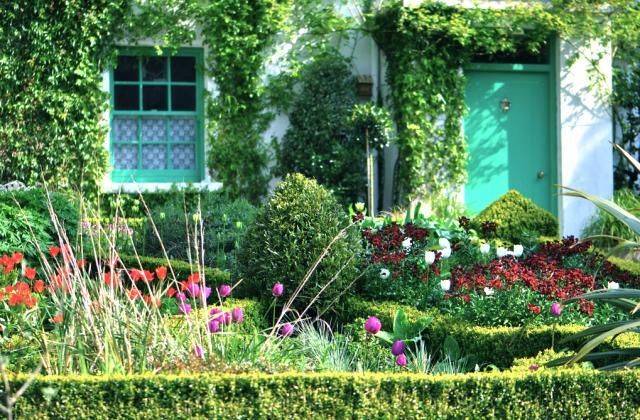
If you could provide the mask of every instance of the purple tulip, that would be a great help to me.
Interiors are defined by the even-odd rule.
[[[278,282],[279,283],[275,283],[272,288],[272,295],[275,297],[281,297],[284,292],[284,288],[283,284]]]
[[[194,298],[200,294],[200,288],[198,284],[192,282],[187,285],[186,290],[190,297]]]
[[[279,335],[283,337],[287,337],[291,335],[294,331],[294,326],[290,323],[286,323],[280,328]]]
[[[231,316],[232,316],[232,320],[237,323],[242,323],[244,319],[244,313],[243,309],[239,307],[235,307],[232,311]]]
[[[401,367],[405,367],[407,364],[407,359],[405,355],[406,354],[399,354],[396,358],[396,364]]]
[[[371,316],[366,321],[364,325],[365,330],[370,333],[375,335],[376,334],[381,330],[382,326],[381,322],[380,321],[377,317]]]
[[[221,315],[222,323],[225,325],[230,325],[232,321],[232,316],[230,312],[223,312]]]
[[[178,305],[179,310],[182,314],[187,315],[192,311],[191,305],[187,303],[182,303]]]
[[[217,319],[213,319],[208,322],[208,329],[210,333],[216,333],[220,331],[220,323]]]
[[[195,345],[194,348],[194,353],[196,357],[200,358],[204,358],[204,351],[202,347],[198,345]]]
[[[560,317],[563,309],[560,303],[556,302],[555,302],[551,305],[550,310],[550,312],[553,317]]]
[[[227,284],[223,284],[218,287],[218,292],[221,298],[222,297],[223,298],[228,297],[231,293],[231,286]]]
[[[396,340],[392,345],[391,349],[391,353],[395,356],[398,356],[404,353],[405,349],[405,343],[401,340]]]
[[[220,308],[214,307],[210,310],[209,314],[212,316],[215,316],[223,312],[222,311]]]
[[[182,303],[186,302],[187,298],[187,297],[184,293],[180,292],[178,292],[175,296],[178,302]]]
[[[200,296],[204,298],[205,300],[208,299],[211,293],[211,288],[205,286],[200,289]]]

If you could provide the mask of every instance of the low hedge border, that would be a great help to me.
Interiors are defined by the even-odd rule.
[[[130,269],[134,268],[152,271],[159,266],[171,267],[178,281],[186,280],[188,276],[192,273],[195,266],[185,261],[143,256],[136,257],[135,255],[120,255],[121,262],[126,268]],[[205,267],[204,270],[205,279],[209,285],[217,285],[230,282],[230,273],[216,268]]]
[[[542,351],[551,348],[553,344],[582,330],[585,327],[569,325],[526,327],[486,327],[474,326],[435,310],[423,312],[411,307],[392,302],[370,302],[355,298],[349,298],[346,303],[340,322],[344,324],[359,324],[361,329],[363,321],[369,316],[376,316],[382,321],[383,329],[391,328],[393,317],[397,309],[402,308],[410,319],[416,319],[421,316],[427,315],[432,317],[433,321],[426,329],[425,336],[428,342],[434,344],[437,349],[448,335],[454,337],[465,354],[475,356],[479,362],[493,364],[501,368],[510,368],[515,358],[522,358],[533,357]],[[614,348],[640,346],[640,338],[639,334],[628,333],[620,335],[608,345]],[[583,342],[577,342],[568,348],[575,349]],[[556,344],[556,350],[561,350]]]
[[[18,417],[43,419],[76,418],[109,419],[120,418],[427,418],[638,418],[640,403],[640,371],[605,373],[569,370],[564,371],[529,373],[485,373],[433,376],[403,373],[395,374],[288,373],[280,374],[213,374],[166,376],[162,375],[71,377],[38,377],[18,402],[15,410]],[[12,379],[12,388],[16,389],[26,378],[22,376]]]
[[[614,265],[618,268],[631,274],[635,276],[640,276],[640,262],[625,259],[613,256],[608,258],[608,261]]]

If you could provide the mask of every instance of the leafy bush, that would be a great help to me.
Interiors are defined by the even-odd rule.
[[[609,213],[603,210],[598,210],[597,214],[593,217],[589,224],[583,231],[584,236],[608,235],[628,240],[638,241],[638,236],[623,222]],[[630,189],[622,189],[614,192],[613,202],[637,217],[640,217],[640,197]],[[598,245],[604,247],[610,247],[616,245],[616,241],[609,239],[602,239],[598,238],[593,241]]]
[[[406,374],[383,374],[305,373],[219,375],[167,375],[38,377],[17,402],[16,417],[23,418],[222,418],[395,418],[399,416],[409,418],[454,418],[463,416],[470,418],[636,418],[640,395],[637,391],[640,374],[633,372],[598,374],[570,370],[565,372],[516,372],[437,376]],[[11,378],[11,389],[18,389],[27,379],[27,375]]]
[[[315,179],[321,184],[330,189],[343,204],[350,204],[361,199],[365,194],[365,174],[364,145],[355,139],[352,124],[350,120],[353,107],[356,103],[355,82],[350,66],[343,56],[333,53],[326,53],[318,56],[302,70],[300,92],[295,99],[289,114],[290,126],[277,149],[278,164],[275,174],[280,175],[298,172]]]
[[[295,308],[304,309],[325,285],[329,285],[322,293],[315,306],[325,307],[342,293],[355,278],[357,271],[356,267],[361,248],[357,230],[349,225],[347,216],[331,193],[315,181],[298,174],[288,175],[276,189],[269,201],[259,210],[255,220],[248,228],[242,242],[239,258],[239,267],[243,280],[243,288],[260,296],[267,296],[274,282],[284,283],[285,296],[289,297],[301,283],[308,271],[330,243],[346,228],[344,235],[335,241],[294,302]]]
[[[490,205],[473,219],[473,226],[479,233],[487,230],[482,228],[484,223],[496,223],[496,231],[487,236],[494,237],[520,244],[525,236],[549,236],[558,237],[559,231],[557,219],[549,212],[541,208],[515,190],[510,190]]]
[[[60,224],[66,229],[69,240],[74,241],[78,229],[79,211],[77,198],[73,194],[64,192],[47,192],[41,189],[30,189],[26,190],[0,192],[0,253],[19,251],[23,252],[29,259],[38,260],[34,242],[38,244],[41,248],[46,250],[58,237],[56,230],[53,225],[48,205],[49,200]]]
[[[172,197],[163,204],[151,208],[151,216],[160,236],[160,241],[151,226],[147,226],[145,239],[140,252],[146,255],[158,257],[164,257],[162,245],[170,258],[188,260],[190,255],[195,260],[195,252],[193,248],[194,227],[201,224],[204,231],[203,246],[205,265],[231,269],[235,267],[236,254],[240,238],[247,226],[255,218],[256,208],[244,199],[229,200],[221,193],[212,193],[203,193],[195,197],[188,197],[176,195]],[[189,236],[192,240],[188,241]]]

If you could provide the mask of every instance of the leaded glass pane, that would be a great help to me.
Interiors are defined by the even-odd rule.
[[[117,169],[136,169],[138,164],[138,149],[137,145],[115,145],[114,150],[114,167]]]
[[[142,142],[160,142],[165,141],[165,120],[161,118],[142,118]]]
[[[143,145],[142,148],[142,169],[166,169],[166,145]]]
[[[195,152],[195,145],[174,145],[172,148],[172,167],[175,169],[195,169],[196,165]]]
[[[196,138],[196,120],[192,118],[180,118],[178,119],[172,119],[170,127],[170,138],[172,142],[195,142]]]
[[[115,117],[113,120],[114,140],[117,142],[137,142],[138,138],[138,124],[136,118],[122,117]]]

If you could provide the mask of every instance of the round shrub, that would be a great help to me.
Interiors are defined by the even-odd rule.
[[[490,205],[473,219],[473,227],[482,235],[486,237],[495,237],[515,243],[521,242],[525,236],[530,235],[540,236],[559,237],[558,221],[551,213],[535,204],[531,199],[525,197],[516,190],[510,190]],[[495,232],[487,233],[483,227],[488,223],[495,223]]]
[[[239,256],[239,266],[244,288],[260,296],[270,298],[272,285],[277,282],[283,283],[285,292],[279,301],[284,302],[289,299],[316,260],[339,232],[349,224],[348,216],[330,192],[315,181],[298,174],[292,174],[279,184],[270,200],[259,210],[254,223],[249,226],[243,239]],[[334,242],[327,254],[294,301],[293,306],[300,310],[304,309],[325,285],[335,276],[335,280],[327,287],[316,302],[316,308],[325,308],[347,288],[357,274],[357,264],[362,247],[357,230],[354,226],[347,229],[344,236]]]

